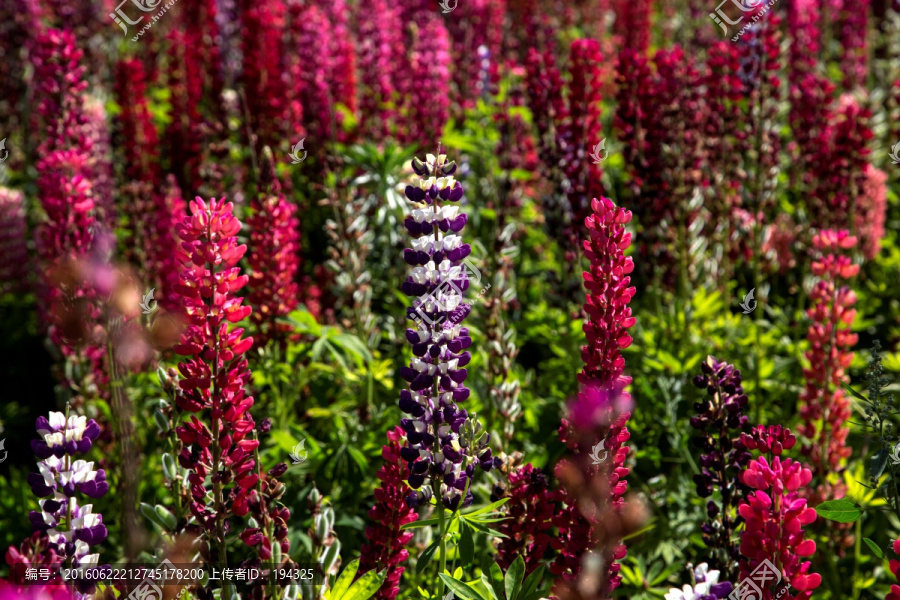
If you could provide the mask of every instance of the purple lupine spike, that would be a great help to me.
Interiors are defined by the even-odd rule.
[[[693,381],[698,388],[705,388],[708,396],[695,404],[696,415],[690,419],[691,426],[702,434],[693,441],[702,452],[700,456],[701,473],[694,475],[698,496],[710,499],[707,504],[708,521],[702,525],[704,542],[711,551],[710,564],[721,570],[727,579],[737,575],[737,562],[740,556],[738,543],[734,538],[734,531],[743,521],[737,512],[738,505],[745,500],[749,489],[741,480],[741,476],[752,456],[741,438],[748,428],[748,417],[743,414],[749,400],[742,387],[741,372],[732,365],[709,356],[701,365],[702,374],[695,377]],[[711,496],[718,490],[721,502]]]
[[[82,416],[68,416],[58,412],[50,412],[49,418],[39,417],[36,421],[36,429],[41,439],[32,442],[32,447],[40,459],[37,473],[28,474],[27,480],[34,494],[39,498],[40,510],[30,512],[29,517],[33,531],[45,538],[42,543],[75,568],[89,568],[97,566],[99,554],[91,552],[91,547],[103,542],[108,534],[101,515],[93,512],[93,504],[79,504],[78,494],[95,499],[105,496],[109,488],[104,469],[94,470],[94,463],[80,459],[75,459],[74,455],[87,452],[101,431],[95,421]],[[80,600],[93,592],[95,586],[91,581],[78,581],[75,598]]]
[[[413,505],[439,493],[444,506],[452,510],[471,503],[471,481],[476,463],[486,471],[496,463],[487,446],[489,438],[458,404],[470,396],[465,384],[468,373],[464,367],[471,361],[469,330],[460,325],[472,308],[463,301],[463,294],[469,286],[468,273],[463,261],[471,252],[471,245],[463,243],[459,234],[468,219],[454,203],[462,199],[464,189],[452,176],[456,164],[447,161],[445,155],[428,155],[425,162],[414,159],[411,167],[419,177],[417,183],[406,188],[406,196],[414,208],[404,224],[413,239],[403,257],[413,270],[400,289],[406,294],[416,298],[406,315],[416,325],[405,332],[414,356],[407,367],[401,368],[400,375],[410,385],[400,393],[399,407],[412,418],[403,418],[400,424],[409,444],[399,453],[410,465],[409,485],[414,491],[407,500]]]

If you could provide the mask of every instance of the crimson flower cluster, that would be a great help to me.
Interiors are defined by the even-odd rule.
[[[70,33],[51,29],[41,34],[36,42],[35,79],[41,100],[36,110],[47,134],[39,146],[38,179],[38,197],[48,218],[38,231],[38,252],[43,260],[50,261],[84,253],[91,247],[94,204],[90,169],[88,164],[91,142],[84,134],[87,121],[82,111],[83,95],[87,83],[83,80],[84,68],[80,63],[83,53],[75,45],[74,36]]]
[[[292,330],[291,325],[277,321],[288,315],[297,306],[297,285],[295,281],[299,264],[299,222],[295,215],[296,207],[283,194],[275,172],[271,153],[267,148],[262,162],[258,193],[251,202],[252,215],[249,219],[251,250],[249,259],[251,290],[247,300],[255,308],[250,317],[256,328],[256,342],[262,348],[270,339],[277,339],[283,342],[285,334]]]
[[[707,521],[702,527],[704,542],[711,551],[710,564],[724,573],[724,579],[730,579],[734,574],[736,563],[740,556],[738,545],[733,538],[736,529],[741,522],[737,509],[739,502],[746,499],[747,490],[739,476],[752,457],[743,444],[739,434],[747,428],[748,418],[742,413],[749,401],[742,387],[741,372],[729,364],[710,356],[700,365],[704,374],[694,377],[696,387],[707,390],[708,398],[695,404],[696,415],[690,419],[691,426],[703,435],[694,441],[703,452],[700,457],[701,473],[694,476],[698,496],[709,499],[717,488],[721,497],[721,505],[711,498],[707,504]]]
[[[447,91],[447,83],[450,79],[451,49],[449,34],[440,17],[436,15],[425,13],[424,22],[414,41],[409,60],[411,66],[401,84],[401,92],[407,102],[406,106],[409,120],[400,136],[402,143],[411,143],[429,139],[433,132],[440,134],[450,117],[450,100]]]
[[[245,100],[250,117],[250,125],[258,140],[258,148],[268,145],[277,146],[284,121],[289,89],[281,75],[283,70],[282,57],[286,56],[282,41],[286,12],[285,0],[240,0],[238,4],[241,10],[243,67],[241,83],[245,91]]]
[[[640,253],[649,259],[646,264],[663,264],[663,280],[671,286],[675,277],[673,266],[675,257],[670,248],[678,248],[677,228],[667,227],[666,223],[679,223],[682,231],[688,229],[697,217],[697,210],[691,207],[691,194],[702,185],[703,149],[697,129],[685,125],[693,119],[706,120],[706,108],[697,89],[701,76],[693,61],[678,44],[672,48],[658,50],[653,59],[653,70],[644,55],[627,51],[621,55],[616,79],[621,85],[618,94],[623,110],[616,116],[615,125],[626,145],[633,144],[624,154],[632,191],[635,195],[636,214],[644,230]]]
[[[190,203],[190,212],[181,224],[178,233],[182,242],[177,256],[183,266],[175,291],[182,297],[188,325],[174,351],[188,358],[177,365],[182,377],[177,402],[181,409],[194,414],[175,430],[185,446],[179,457],[180,464],[191,472],[188,478],[193,499],[189,508],[200,524],[224,545],[224,518],[228,510],[237,517],[249,513],[248,496],[260,477],[254,472],[254,454],[259,442],[248,438],[255,426],[249,411],[254,399],[244,390],[252,377],[244,354],[252,345],[254,339],[242,337],[244,329],[238,328],[229,331],[229,323],[238,323],[252,312],[236,294],[249,280],[236,265],[246,251],[246,246],[238,244],[236,236],[242,225],[232,214],[233,204],[212,198],[208,203],[199,197]],[[207,499],[206,479],[211,474],[214,487],[213,506]],[[212,423],[209,427],[195,415],[207,409]],[[224,486],[233,484],[226,497]]]
[[[408,383],[408,389],[401,391],[399,407],[413,418],[402,418],[401,425],[406,434],[408,445],[400,453],[410,466],[409,486],[418,492],[410,495],[410,502],[417,503],[432,496],[431,484],[448,509],[466,506],[473,500],[470,482],[477,462],[486,471],[493,466],[494,460],[488,447],[489,433],[481,446],[471,446],[462,429],[464,424],[471,427],[467,411],[457,405],[469,398],[470,391],[464,384],[469,372],[464,367],[471,361],[469,329],[461,324],[471,310],[471,305],[462,303],[462,295],[469,286],[468,273],[463,261],[472,251],[459,234],[468,220],[456,204],[463,199],[463,188],[452,176],[458,167],[443,156],[428,155],[425,163],[415,158],[411,166],[419,177],[416,185],[407,186],[405,195],[414,208],[403,224],[413,238],[411,246],[404,251],[404,260],[414,269],[400,290],[408,296],[418,298],[407,311],[407,317],[418,325],[406,330],[407,341],[411,344],[414,356],[409,366],[401,369],[400,374]]]
[[[485,80],[482,76],[486,66],[489,73],[500,55],[504,26],[504,19],[506,0],[477,0],[465,3],[460,2],[454,12],[454,18],[448,21],[447,25],[452,42],[453,63],[456,67],[453,72],[454,86],[454,106],[460,110],[473,108],[477,99],[489,92],[488,87],[492,81],[490,76]],[[486,60],[488,65],[482,64]]]
[[[627,485],[625,478],[630,470],[623,465],[630,449],[623,444],[631,437],[626,426],[630,413],[630,397],[624,389],[632,380],[623,374],[625,364],[620,352],[633,342],[627,331],[635,322],[628,305],[636,290],[630,285],[633,260],[624,254],[631,241],[631,234],[624,229],[632,217],[631,212],[617,206],[606,197],[592,200],[593,214],[584,221],[591,237],[584,242],[585,253],[591,264],[590,271],[583,273],[587,295],[584,309],[588,316],[584,329],[588,344],[582,348],[583,369],[577,378],[584,387],[569,408],[569,418],[560,429],[561,438],[576,452],[576,458],[586,456],[596,439],[601,441],[610,459],[597,468],[581,460],[582,482],[601,472],[607,484],[603,497],[592,499],[607,516],[585,514],[583,504],[580,508],[575,500],[581,492],[570,485],[559,489],[559,497],[564,506],[555,520],[560,533],[552,545],[560,554],[550,568],[566,582],[573,582],[580,572],[585,554],[597,545],[607,572],[600,589],[608,591],[617,588],[621,580],[619,563],[627,551],[608,521],[620,514]],[[557,465],[557,477],[571,469],[567,459]],[[575,427],[570,436],[570,421]]]
[[[47,582],[37,582],[25,580],[27,569],[32,568],[52,570],[60,565],[63,561],[46,539],[42,532],[35,532],[18,547],[10,546],[7,550],[5,558],[11,572],[9,580],[0,578],[0,600],[21,600],[25,599],[42,600],[73,600],[72,590],[63,582],[60,574],[53,575]]]
[[[742,475],[742,481],[751,489],[746,502],[739,505],[739,512],[745,521],[745,529],[741,537],[740,551],[744,558],[740,562],[740,579],[748,578],[753,570],[764,560],[772,560],[782,571],[784,584],[791,586],[800,593],[787,597],[797,600],[807,600],[821,583],[821,575],[809,572],[811,562],[805,561],[801,562],[801,558],[812,556],[817,548],[814,540],[804,539],[803,526],[808,525],[816,520],[817,514],[798,493],[802,487],[808,485],[812,478],[812,472],[801,463],[775,456],[770,462],[764,455],[750,462]]]
[[[895,579],[897,579],[900,583],[900,562],[896,559],[891,559],[889,563],[889,568]],[[886,600],[900,600],[900,585],[892,584],[889,592],[885,599]],[[900,539],[893,541],[892,548],[895,554],[900,555]]]
[[[176,116],[167,127],[162,140],[166,148],[165,152],[170,159],[170,167],[178,181],[179,185],[189,197],[200,185],[201,164],[203,159],[203,138],[201,130],[204,124],[200,111],[203,98],[203,64],[196,59],[198,45],[189,43],[191,33],[175,28],[166,36],[169,43],[167,55],[169,67],[167,71],[168,85],[172,107],[172,114]],[[216,72],[218,67],[210,67],[210,71]]]
[[[399,66],[405,58],[405,50],[400,19],[400,9],[387,0],[372,0],[359,15],[358,58],[361,78],[360,115],[363,120],[360,133],[378,141],[389,135],[393,127],[396,115],[389,105],[395,98],[400,71]]]
[[[874,260],[880,252],[881,242],[885,234],[885,227],[887,203],[887,173],[868,163],[865,168],[865,180],[861,194],[856,199],[854,207],[854,231],[858,232],[861,250],[867,260]]]
[[[26,242],[27,227],[26,222],[26,214],[23,194],[19,191],[0,186],[0,255],[5,257],[3,262],[0,266],[0,293],[13,292],[23,292],[26,288],[29,269],[29,263]]]
[[[803,445],[802,452],[812,462],[814,473],[821,482],[827,473],[839,470],[852,452],[845,442],[850,429],[845,425],[851,414],[850,403],[843,390],[844,370],[849,367],[853,357],[850,348],[857,343],[858,336],[849,330],[855,316],[856,295],[851,288],[840,283],[855,276],[859,270],[849,257],[841,254],[854,248],[858,240],[845,230],[826,230],[815,234],[812,245],[822,254],[812,265],[813,274],[820,278],[810,295],[813,306],[806,312],[813,322],[808,331],[809,349],[805,354],[810,366],[804,369],[805,386],[800,398],[800,415],[803,421],[798,431],[811,441]]]
[[[157,186],[159,180],[158,139],[155,126],[150,113],[146,93],[146,74],[143,61],[132,58],[120,60],[116,66],[115,94],[117,103],[123,108],[117,121],[120,125],[121,146],[124,150],[125,175],[128,179],[147,182]]]
[[[406,504],[406,498],[410,491],[405,481],[409,475],[409,467],[401,455],[404,434],[402,429],[395,427],[387,432],[388,442],[382,449],[383,464],[377,475],[382,484],[374,492],[376,503],[368,512],[372,523],[365,528],[366,542],[362,547],[360,563],[360,575],[372,570],[387,569],[387,576],[375,597],[379,600],[393,600],[399,592],[399,583],[405,568],[401,565],[409,556],[409,552],[404,547],[413,537],[413,530],[401,530],[402,526],[415,521],[418,517],[416,511]]]
[[[528,464],[509,472],[508,486],[503,496],[510,498],[504,506],[506,519],[500,523],[498,529],[504,536],[497,545],[497,563],[506,571],[518,556],[523,556],[527,575],[533,572],[540,564],[550,546],[552,539],[553,519],[556,512],[555,491],[551,490],[548,476],[540,469]]]

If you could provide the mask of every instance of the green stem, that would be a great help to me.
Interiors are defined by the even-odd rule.
[[[211,369],[211,379],[213,384],[211,397],[213,409],[211,428],[212,440],[212,462],[211,475],[213,479],[214,503],[216,534],[215,544],[216,550],[216,559],[222,567],[227,567],[227,544],[225,539],[224,520],[226,510],[225,506],[223,485],[219,474],[222,455],[220,440],[220,432],[219,401],[220,391],[218,383],[219,379],[219,361],[220,341],[217,328],[211,327],[212,341],[212,348],[214,353]],[[230,600],[233,595],[232,584],[226,580],[222,586],[223,600]],[[207,239],[212,241],[213,237],[211,229],[213,218],[207,213]],[[210,264],[209,270],[211,277],[215,279],[215,264]],[[207,314],[211,313],[213,299],[210,297]]]
[[[440,558],[437,571],[438,575],[436,578],[438,583],[438,598],[443,598],[444,582],[439,576],[446,568],[446,525],[445,512],[442,499],[440,492],[440,483],[436,481],[435,485],[436,489],[435,500],[439,516],[440,554]]]

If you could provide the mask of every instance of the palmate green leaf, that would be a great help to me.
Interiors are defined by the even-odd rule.
[[[460,530],[461,534],[458,547],[461,560],[463,565],[468,565],[475,561],[475,548],[472,530],[464,521],[460,521]]]
[[[330,600],[340,600],[343,596],[350,588],[354,578],[358,571],[359,567],[359,558],[348,564],[335,582],[331,589],[330,596]]]
[[[376,594],[380,588],[386,577],[387,571],[383,570],[379,572],[370,571],[354,582],[343,596],[339,599],[332,600],[367,600]]]
[[[507,570],[504,580],[504,586],[507,600],[515,600],[517,597],[521,588],[524,577],[525,567],[524,560],[520,554]]]
[[[542,579],[545,568],[542,564],[536,570],[526,577],[519,594],[521,598],[526,599],[533,593],[535,592]]]
[[[880,547],[872,540],[868,538],[863,538],[863,541],[872,551],[879,559],[884,559],[884,554]]]
[[[493,588],[492,583],[485,573],[482,573],[480,577],[481,579],[482,585],[486,590],[492,600],[504,600],[502,597],[498,597],[495,589]]]
[[[434,542],[429,546],[425,550],[419,558],[416,567],[416,573],[419,574],[427,567],[440,545],[440,540]]]
[[[454,594],[465,600],[491,600],[482,594],[475,588],[442,572],[439,576],[444,583],[452,590]]]
[[[815,507],[817,514],[823,518],[843,523],[853,522],[860,518],[863,511],[851,500],[847,498],[842,499],[826,501]]]
[[[492,536],[495,537],[508,538],[508,536],[494,529],[480,523],[476,521],[468,521],[467,523],[472,527],[477,530]]]

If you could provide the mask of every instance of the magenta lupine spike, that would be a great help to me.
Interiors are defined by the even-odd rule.
[[[808,200],[811,225],[817,229],[841,228],[853,217],[851,213],[855,198],[864,191],[866,183],[866,170],[870,151],[867,146],[874,135],[870,127],[871,112],[849,95],[844,93],[840,98],[836,109],[830,113],[827,125],[823,127],[816,141],[820,148],[816,153],[812,167],[814,176],[811,181],[812,189]]]
[[[86,121],[85,132],[85,137],[90,140],[91,152],[87,163],[90,170],[92,183],[92,191],[98,221],[105,223],[114,223],[117,215],[114,199],[114,183],[112,141],[107,119],[107,113],[103,102],[94,96],[89,96],[84,99],[84,112]],[[110,231],[114,228],[110,225],[104,225],[104,229]]]
[[[621,510],[627,485],[624,478],[630,470],[623,465],[630,449],[623,444],[630,438],[626,426],[630,413],[630,396],[624,389],[632,380],[624,374],[624,361],[620,351],[633,341],[627,331],[635,322],[628,304],[636,291],[630,284],[633,261],[624,254],[631,242],[631,234],[625,230],[633,215],[606,198],[592,200],[593,214],[585,220],[590,236],[584,243],[585,253],[591,264],[590,271],[583,273],[587,295],[584,309],[588,316],[584,329],[588,344],[582,349],[583,369],[578,378],[583,387],[577,398],[568,408],[568,417],[560,429],[560,437],[577,455],[573,458],[585,477],[599,473],[607,477],[606,497],[595,499],[601,506],[596,510],[617,515]],[[610,536],[608,523],[600,523],[596,515],[583,513],[576,503],[576,491],[562,486],[558,493],[564,507],[555,520],[560,534],[552,543],[559,555],[550,570],[565,582],[573,582],[579,575],[585,554],[593,549],[601,553],[606,576],[599,589],[609,591],[618,587],[620,581],[618,561],[625,557],[626,550],[620,539]],[[583,459],[600,441],[609,457],[608,462],[594,467]],[[573,467],[569,458],[557,464],[557,477]]]
[[[434,14],[427,16],[413,43],[413,47],[410,58],[411,68],[403,70],[401,92],[407,100],[407,110],[410,120],[402,130],[401,135],[403,143],[424,143],[437,142],[449,118],[450,102],[447,88],[450,77],[449,67],[451,63],[449,34],[440,17]]]
[[[247,221],[250,231],[250,254],[248,260],[250,278],[248,300],[252,307],[251,320],[256,327],[254,337],[259,348],[271,340],[285,342],[285,336],[293,329],[291,325],[281,322],[296,306],[298,289],[296,280],[299,263],[299,221],[295,216],[296,206],[288,200],[281,191],[270,152],[265,148],[261,171],[258,194],[250,201],[252,214]]]
[[[627,330],[636,323],[628,305],[636,291],[630,284],[629,274],[633,271],[633,261],[623,253],[631,245],[631,234],[626,231],[624,226],[631,221],[631,212],[618,207],[608,198],[592,200],[593,214],[585,220],[590,233],[590,239],[584,241],[584,251],[591,264],[590,271],[584,273],[585,286],[588,292],[584,308],[589,320],[583,327],[589,343],[582,348],[582,356],[585,366],[578,379],[582,384],[597,383],[605,384],[621,377],[624,370],[624,359],[621,355],[621,350],[630,346],[632,339]],[[630,383],[630,378],[625,377],[626,383]]]
[[[181,243],[178,256],[183,268],[175,291],[182,297],[188,325],[174,351],[187,358],[177,366],[181,375],[178,406],[193,415],[175,430],[185,447],[179,458],[180,465],[191,471],[188,479],[193,500],[188,508],[220,549],[224,550],[223,527],[228,513],[243,517],[249,511],[248,496],[259,479],[254,470],[254,452],[259,442],[248,438],[255,425],[249,411],[255,400],[245,392],[252,376],[244,354],[253,344],[253,338],[243,338],[243,328],[229,329],[229,325],[244,320],[252,311],[236,293],[249,281],[236,265],[248,248],[238,244],[237,237],[242,225],[232,214],[233,204],[212,198],[208,203],[199,197],[190,203],[190,212],[181,223],[178,233]],[[209,502],[207,476],[213,476],[214,499]],[[210,426],[199,419],[196,414],[209,410]],[[228,483],[223,482],[217,475],[221,471],[228,473]]]
[[[804,538],[803,526],[816,521],[816,513],[799,494],[799,490],[808,485],[813,477],[811,471],[802,463],[777,456],[761,456],[751,461],[742,475],[742,482],[751,489],[747,502],[739,505],[739,512],[746,525],[741,537],[740,580],[748,580],[750,574],[764,560],[772,560],[781,570],[783,582],[799,592],[787,597],[802,600],[809,599],[822,580],[819,574],[809,572],[811,563],[802,559],[813,555],[817,549],[815,541]],[[790,431],[785,429],[783,439],[773,439],[764,432],[754,433],[757,440],[748,446],[752,449],[779,448],[787,443],[792,444]],[[752,436],[745,434],[741,437],[749,441]]]
[[[122,111],[116,121],[119,127],[118,136],[123,152],[125,175],[127,179],[151,183],[154,188],[159,184],[158,146],[159,141],[149,108],[146,93],[146,75],[143,61],[132,58],[120,60],[117,64],[115,86],[116,100]],[[175,118],[180,118],[176,113]]]
[[[639,56],[645,55],[650,43],[650,32],[651,4],[650,0],[637,0],[631,1],[621,0],[614,3],[616,12],[615,33],[622,37],[622,48]]]
[[[264,146],[279,147],[281,130],[287,101],[287,87],[282,76],[283,68],[282,57],[285,53],[282,43],[287,11],[284,0],[240,0],[242,33],[243,68],[240,82],[250,119],[250,126],[258,141],[258,149]],[[300,51],[296,46],[293,50]]]
[[[349,110],[351,114],[356,114],[358,109],[357,90],[357,60],[354,41],[349,26],[348,19],[349,11],[346,0],[328,0],[321,3],[331,24],[330,53],[333,58],[331,80],[334,101]],[[337,115],[338,125],[342,123],[343,115]]]
[[[887,205],[887,173],[867,163],[865,170],[865,181],[861,195],[857,197],[854,207],[854,229],[859,235],[861,248],[866,259],[872,261],[878,256],[881,246],[881,241],[885,235],[885,225]]]
[[[841,50],[841,70],[844,76],[843,87],[845,91],[852,92],[858,87],[865,86],[868,74],[868,55],[869,51],[867,39],[868,19],[870,8],[870,0],[843,0],[838,21],[838,38]]]
[[[29,262],[26,241],[27,232],[24,199],[22,192],[0,186],[0,256],[5,257],[0,266],[0,294],[10,292],[23,293],[29,286],[28,282]]]
[[[812,265],[813,274],[819,278],[810,294],[812,305],[806,312],[813,322],[807,335],[811,348],[804,354],[809,364],[803,371],[806,386],[800,396],[799,411],[803,422],[798,431],[813,442],[803,446],[801,452],[811,461],[813,473],[822,485],[828,473],[839,472],[853,451],[845,442],[850,429],[846,423],[851,415],[850,399],[845,394],[842,384],[853,357],[851,349],[858,341],[858,336],[850,330],[855,314],[856,295],[851,287],[841,284],[857,275],[859,269],[846,254],[856,247],[858,239],[845,230],[824,230],[813,237],[813,245],[819,255]],[[820,499],[842,497],[831,493],[830,485]]]
[[[413,530],[401,530],[403,525],[417,521],[417,512],[405,503],[410,490],[405,481],[410,474],[407,462],[400,456],[404,435],[401,428],[397,427],[387,432],[388,444],[382,447],[383,464],[377,475],[381,483],[374,493],[376,503],[369,511],[370,524],[365,529],[366,541],[361,549],[360,575],[372,570],[388,569],[387,576],[375,597],[379,600],[394,600],[399,592],[399,583],[405,568],[402,564],[410,555],[404,546],[413,538]]]
[[[40,99],[37,110],[38,122],[42,136],[37,155],[45,157],[56,151],[79,150],[89,155],[91,151],[91,142],[87,134],[87,119],[83,111],[83,99],[87,84],[84,80],[83,52],[75,45],[75,37],[71,32],[49,29],[40,34],[35,43],[35,54],[33,60],[35,67],[34,79],[37,90],[36,97]]]
[[[508,485],[504,495],[508,500],[504,507],[505,520],[498,524],[497,529],[507,537],[500,539],[497,548],[497,562],[505,572],[518,556],[522,556],[525,563],[525,571],[528,575],[540,566],[552,541],[553,521],[557,511],[555,491],[551,489],[547,474],[529,464],[509,472]],[[500,499],[492,496],[491,501]]]
[[[10,0],[0,4],[0,56],[4,57],[0,64],[0,127],[3,132],[16,131],[21,124],[20,104],[26,99],[27,85],[25,78],[28,63],[27,56],[41,27],[39,11],[41,6],[38,0]]]
[[[569,202],[572,208],[575,230],[579,229],[591,212],[591,199],[603,196],[602,169],[592,156],[596,147],[596,156],[602,160],[606,158],[608,151],[598,147],[606,137],[602,132],[601,113],[602,103],[600,66],[602,62],[599,42],[589,39],[579,39],[572,42],[570,50],[569,123],[563,128],[561,144],[566,158],[565,172],[570,185],[568,190]],[[573,230],[569,235],[576,238],[580,237]]]
[[[38,119],[46,135],[39,144],[38,181],[38,196],[48,219],[38,228],[38,255],[47,262],[83,254],[89,249],[93,235],[91,226],[95,223],[93,189],[89,161],[93,143],[87,135],[87,120],[83,112],[84,91],[87,85],[82,79],[84,69],[81,65],[82,52],[74,44],[74,36],[69,32],[49,30],[40,35],[36,43],[35,79],[41,100],[37,109]]]
[[[167,35],[168,47],[167,56],[170,67],[167,74],[173,118],[167,127],[163,139],[172,169],[177,179],[179,187],[189,196],[198,190],[200,185],[200,171],[203,154],[203,137],[201,129],[203,122],[199,109],[202,105],[202,76],[200,71],[201,65],[193,59],[192,46],[188,33],[175,29]]]
[[[373,0],[358,15],[359,22],[358,51],[361,93],[360,94],[360,118],[364,120],[361,127],[362,134],[378,141],[389,135],[395,126],[396,111],[389,108],[388,103],[395,101],[398,67],[405,59],[406,48],[404,43],[398,7],[387,0]]]
[[[223,69],[219,47],[227,48],[229,44],[223,43],[219,25],[219,10],[217,0],[197,0],[180,8],[186,42],[185,61],[196,66],[202,80],[202,94],[212,104],[214,113],[218,116],[222,116]]]
[[[469,329],[461,324],[472,308],[462,301],[463,294],[469,286],[468,271],[463,262],[472,250],[459,235],[467,221],[467,215],[460,212],[458,204],[463,196],[463,188],[452,176],[456,169],[456,163],[447,161],[445,156],[428,155],[425,163],[414,159],[413,168],[419,178],[415,185],[408,185],[404,193],[414,208],[403,224],[413,238],[412,247],[404,250],[404,260],[413,267],[412,273],[400,289],[405,295],[418,299],[407,310],[407,316],[417,326],[406,330],[406,338],[411,345],[414,357],[409,366],[401,369],[400,374],[409,387],[401,391],[399,405],[401,410],[413,417],[401,419],[401,426],[406,433],[408,445],[401,450],[401,455],[410,465],[409,486],[416,491],[408,500],[414,504],[430,498],[433,492],[440,496],[444,506],[452,510],[469,505],[473,498],[470,483],[476,464],[488,471],[495,461],[488,446],[489,434],[473,447],[461,446],[464,423],[469,430],[468,412],[457,405],[468,399],[470,391],[464,384],[468,374],[464,367],[471,361]]]
[[[290,12],[289,45],[296,50],[289,60],[289,71],[294,85],[292,91],[293,97],[309,121],[305,134],[318,142],[314,145],[307,146],[315,153],[326,143],[330,142],[334,133],[333,126],[334,95],[330,86],[333,67],[333,58],[329,53],[318,50],[327,47],[330,42],[331,25],[326,13],[314,4],[304,6],[294,2],[289,8]]]
[[[178,262],[177,251],[179,244],[177,230],[187,211],[187,207],[174,175],[169,174],[162,190],[152,194],[153,204],[151,225],[148,234],[148,268],[156,286],[154,298],[162,308],[169,312],[177,312],[181,306],[181,299],[174,289],[178,283],[180,266]]]
[[[454,18],[447,20],[448,32],[452,41],[451,46],[454,67],[453,76],[455,85],[453,106],[457,111],[473,108],[478,98],[485,97],[490,91],[491,78],[490,73],[500,57],[506,7],[506,0],[475,0],[468,2],[459,2],[453,13]],[[488,78],[483,77],[484,70],[489,74]]]

